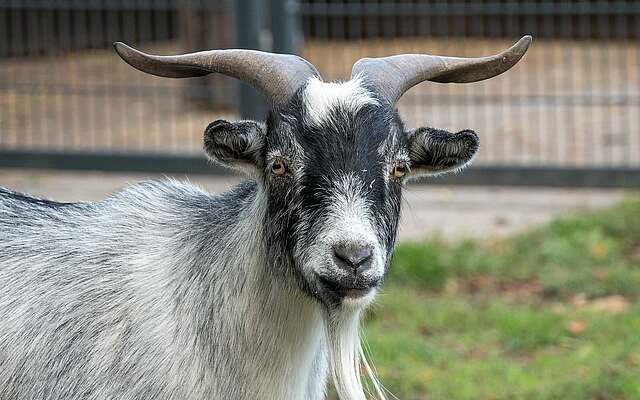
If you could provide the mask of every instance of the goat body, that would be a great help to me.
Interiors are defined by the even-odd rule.
[[[249,181],[220,196],[212,196],[193,186],[173,181],[137,184],[98,203],[54,203],[0,189],[0,383],[0,399],[322,399],[326,377],[326,347],[320,306],[279,276],[278,267],[267,263],[260,224],[265,208],[259,186]]]
[[[300,57],[247,50],[214,50],[175,56],[153,56],[117,42],[116,51],[132,66],[155,75],[178,78],[218,72],[244,80],[265,95],[270,107],[265,121],[213,121],[204,132],[204,149],[211,161],[243,172],[253,179],[222,195],[214,197],[195,187],[175,182],[138,184],[99,203],[63,204],[0,189],[0,399],[86,400],[255,399],[317,400],[323,398],[329,369],[340,400],[364,400],[366,396],[359,371],[364,366],[377,399],[386,398],[362,352],[358,334],[359,313],[373,300],[389,267],[397,233],[403,187],[408,179],[459,170],[469,164],[479,148],[478,135],[469,129],[454,133],[428,127],[407,130],[394,106],[405,91],[423,81],[465,83],[491,78],[513,67],[524,54],[532,40],[526,36],[509,49],[494,56],[470,59],[409,54],[357,61],[348,82],[324,82],[315,67]]]

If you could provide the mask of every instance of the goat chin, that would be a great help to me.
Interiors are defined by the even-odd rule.
[[[340,400],[367,400],[360,372],[363,367],[368,376],[371,389],[367,391],[373,399],[386,400],[381,386],[368,362],[362,349],[359,333],[361,310],[348,307],[342,307],[330,310],[325,314],[324,326],[326,333],[330,364],[330,368],[335,388]]]

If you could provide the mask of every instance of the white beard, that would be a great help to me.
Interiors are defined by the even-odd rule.
[[[360,341],[359,328],[361,309],[346,306],[331,310],[325,313],[325,326],[331,373],[338,396],[340,400],[366,400],[365,389],[360,375],[361,367],[366,370],[371,388],[367,388],[367,393],[371,394],[373,399],[386,400],[382,388],[364,355]]]

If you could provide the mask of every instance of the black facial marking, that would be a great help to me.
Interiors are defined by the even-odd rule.
[[[205,149],[211,158],[224,164],[249,166],[255,172],[267,203],[264,225],[267,255],[274,270],[292,276],[302,290],[326,304],[340,304],[342,291],[330,289],[341,286],[345,277],[343,269],[341,277],[336,262],[332,264],[333,250],[325,235],[337,222],[332,218],[342,204],[337,198],[357,199],[360,208],[364,208],[364,226],[370,225],[377,240],[377,252],[388,266],[397,235],[403,183],[407,177],[427,173],[437,173],[459,168],[470,161],[478,148],[478,137],[472,130],[455,133],[429,128],[420,128],[407,133],[396,110],[385,103],[363,101],[356,110],[350,104],[339,103],[322,112],[323,120],[311,117],[302,87],[286,107],[271,111],[265,125],[250,121],[229,122],[220,120],[209,125],[205,132]],[[333,279],[330,271],[322,270],[322,277],[313,269],[323,262],[323,268],[334,268],[338,280]],[[395,166],[408,166],[406,174],[394,175]],[[373,284],[378,285],[382,277],[377,276]],[[370,282],[357,281],[367,287]]]
[[[385,255],[389,255],[395,241],[400,207],[401,187],[400,182],[388,178],[391,171],[387,161],[406,144],[406,136],[402,129],[401,123],[394,110],[376,105],[365,105],[356,112],[338,106],[328,112],[329,117],[320,127],[311,122],[301,95],[292,100],[285,115],[272,113],[267,122],[264,154],[267,158],[272,154],[277,154],[285,160],[292,173],[279,176],[270,173],[270,168],[265,168],[268,203],[266,222],[268,233],[268,247],[273,257],[280,257],[278,265],[288,265],[304,289],[314,296],[319,296],[297,265],[294,254],[301,249],[309,248],[320,239],[336,191],[345,190],[342,186],[347,176],[354,186],[347,188],[366,202],[375,234]],[[266,159],[264,163],[268,165],[273,160]],[[282,260],[282,254],[287,254],[287,260]],[[390,141],[392,133],[398,137]]]

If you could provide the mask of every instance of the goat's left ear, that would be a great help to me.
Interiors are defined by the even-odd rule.
[[[413,176],[430,175],[435,175],[458,170],[468,165],[475,155],[479,147],[479,140],[477,135],[474,131],[466,130],[454,133],[439,129],[423,127],[413,130],[408,133],[409,156],[411,161],[411,170]]]
[[[257,168],[262,168],[262,153],[265,141],[265,125],[254,121],[244,121],[230,122],[223,120],[217,120],[208,125],[204,133],[204,149],[208,157],[213,161],[224,166],[238,169],[253,175]]]

